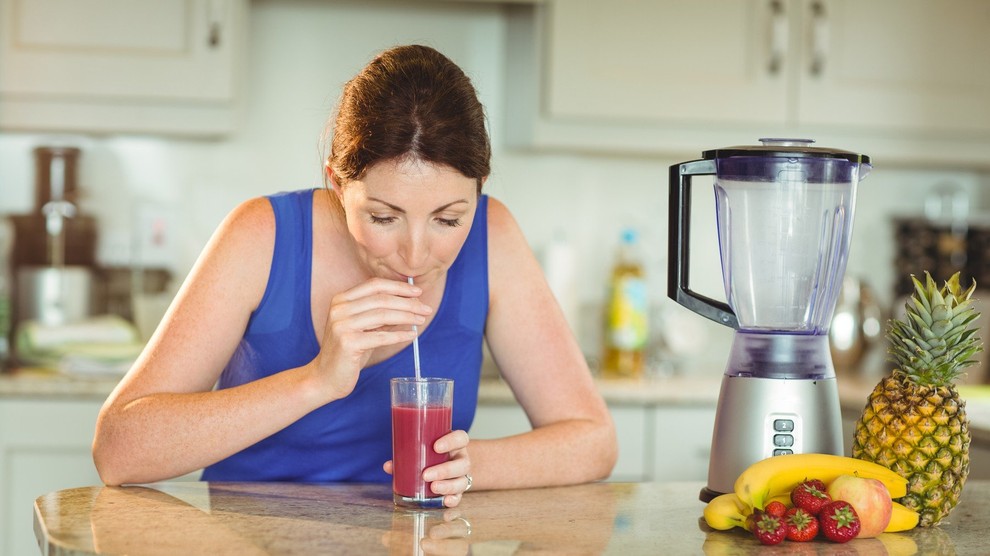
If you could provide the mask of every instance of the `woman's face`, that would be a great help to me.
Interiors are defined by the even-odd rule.
[[[477,206],[477,181],[467,177],[450,167],[428,163],[413,159],[381,161],[370,167],[363,179],[350,182],[341,188],[335,184],[334,191],[339,195],[346,217],[347,226],[356,243],[359,254],[374,276],[403,281],[411,276],[417,284],[429,285],[444,274],[453,262],[467,237]]]

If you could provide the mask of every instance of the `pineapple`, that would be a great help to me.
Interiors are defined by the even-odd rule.
[[[956,272],[940,290],[927,271],[925,284],[912,275],[915,292],[906,305],[907,314],[904,320],[890,320],[886,336],[889,343],[888,354],[897,367],[878,383],[870,395],[856,429],[852,450],[853,457],[875,462],[888,467],[908,480],[908,492],[899,502],[921,514],[919,524],[924,527],[936,526],[957,504],[970,467],[969,449],[971,438],[964,400],[960,399],[954,384],[982,347],[972,323],[979,315],[970,301],[976,282],[963,292]]]

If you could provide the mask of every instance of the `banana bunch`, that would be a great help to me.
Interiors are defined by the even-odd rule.
[[[819,479],[828,484],[838,476],[850,474],[865,478],[874,478],[884,483],[893,499],[903,497],[906,493],[907,480],[895,472],[881,465],[868,461],[836,455],[811,453],[782,455],[763,459],[749,466],[737,479],[734,485],[734,492],[742,500],[752,507],[762,509],[767,501],[774,497],[788,494],[798,485],[805,480],[811,478]]]
[[[727,530],[737,527],[747,529],[746,520],[752,513],[754,509],[743,501],[734,493],[727,493],[716,497],[707,504],[703,512],[703,517],[710,528],[718,530]]]
[[[741,474],[734,485],[734,492],[721,495],[711,500],[703,511],[704,518],[709,527],[718,530],[727,530],[736,527],[747,529],[747,518],[757,509],[762,510],[770,500],[779,500],[789,506],[790,492],[805,479],[816,478],[828,484],[838,476],[850,474],[866,478],[876,478],[885,484],[893,499],[906,495],[906,480],[886,467],[864,460],[825,454],[795,454],[771,457],[754,463]],[[909,530],[917,525],[919,517],[918,513],[894,501],[891,519],[884,532],[895,532]]]

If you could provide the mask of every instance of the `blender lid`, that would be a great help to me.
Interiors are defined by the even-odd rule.
[[[786,138],[760,138],[761,145],[749,145],[728,147],[703,151],[703,159],[708,160],[722,159],[734,157],[763,157],[839,159],[855,163],[870,164],[870,157],[866,155],[844,150],[810,146],[815,140],[808,139]]]

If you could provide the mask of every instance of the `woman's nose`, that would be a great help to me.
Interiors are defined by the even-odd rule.
[[[402,249],[402,257],[411,270],[418,270],[422,268],[429,254],[429,247],[427,239],[422,231],[412,231],[405,240]]]

